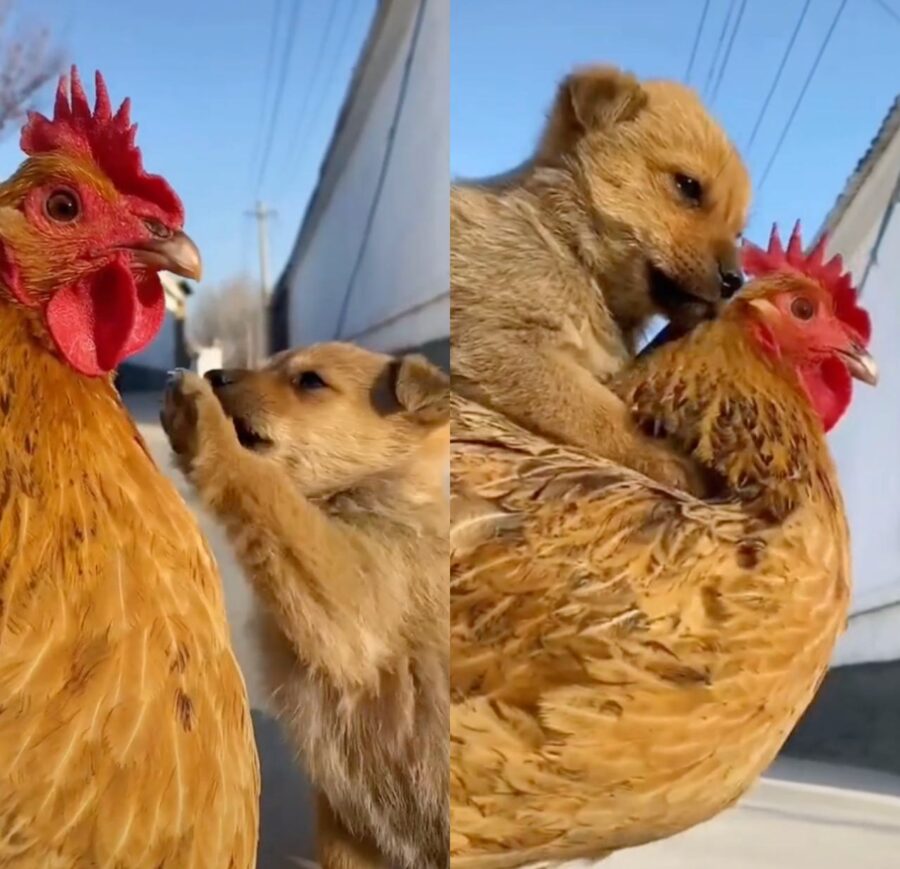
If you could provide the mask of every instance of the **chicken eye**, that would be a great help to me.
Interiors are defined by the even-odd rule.
[[[320,375],[314,371],[309,370],[302,372],[294,378],[294,383],[297,388],[304,391],[313,391],[327,387],[327,385]]]
[[[66,189],[57,189],[51,193],[45,201],[45,211],[47,216],[55,222],[64,223],[72,222],[79,217],[81,210],[79,199],[73,191]]]
[[[807,297],[796,297],[791,304],[791,312],[797,319],[804,320],[810,320],[813,316],[815,312],[815,306]]]
[[[159,221],[152,218],[148,218],[144,222],[148,230],[155,238],[164,239],[171,238],[173,234],[172,230],[165,226]]]
[[[697,179],[682,173],[675,173],[674,178],[675,184],[682,195],[691,205],[697,206],[702,203],[703,193],[703,188],[701,184]]]

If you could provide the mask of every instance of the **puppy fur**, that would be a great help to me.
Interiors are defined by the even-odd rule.
[[[603,383],[633,358],[637,341],[653,315],[665,315],[681,330],[716,314],[722,302],[724,272],[739,276],[737,240],[746,220],[750,193],[749,177],[738,154],[691,89],[665,81],[639,83],[633,76],[606,66],[576,71],[562,83],[534,157],[515,170],[486,182],[454,184],[451,194],[451,370],[454,389],[501,412],[526,428],[632,467],[660,481],[696,491],[701,485],[687,462],[635,429],[624,406]]]
[[[212,372],[204,379],[185,373],[167,391],[162,418],[178,462],[206,505],[222,521],[261,603],[260,634],[278,715],[319,791],[319,863],[325,869],[377,866],[440,869],[449,865],[448,752],[449,655],[448,556],[449,378],[421,357],[392,358],[343,344],[323,344],[277,356],[263,370]]]

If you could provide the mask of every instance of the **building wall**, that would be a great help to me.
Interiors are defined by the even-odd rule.
[[[829,251],[841,253],[847,266],[857,279],[861,278],[868,255],[878,230],[879,223],[893,191],[900,168],[900,135],[894,135],[893,139],[885,149],[862,186],[849,204],[838,222],[830,231]]]
[[[163,325],[155,339],[143,350],[129,359],[130,363],[135,366],[168,371],[175,365],[176,355],[176,324],[174,314],[167,309]]]
[[[275,300],[275,312],[288,319],[287,341],[294,345],[339,338],[388,352],[447,339],[449,332],[449,129],[446,109],[449,89],[449,4],[435,0],[396,0],[381,6],[348,103],[331,146],[331,159],[326,158],[322,178],[291,261],[282,279],[287,293],[287,305]]]
[[[184,321],[175,314],[183,306],[183,302],[176,301],[181,295],[180,282],[173,276],[163,272],[161,279],[167,287],[165,319],[159,332],[152,342],[139,353],[129,358],[118,370],[117,384],[120,391],[135,391],[158,390],[163,388],[169,371],[176,367],[187,367],[190,362],[184,334]]]
[[[872,351],[880,367],[880,381],[877,389],[856,386],[851,410],[831,436],[831,445],[838,467],[851,530],[853,598],[846,632],[838,643],[832,666],[816,697],[787,742],[785,754],[900,773],[900,533],[900,344],[894,336],[900,320],[900,205],[895,205],[878,246],[877,257],[866,271],[900,174],[900,135],[896,135],[831,232],[830,253],[841,253],[858,284],[873,324]]]
[[[118,368],[116,383],[120,392],[158,391],[164,388],[167,372],[178,365],[176,351],[178,325],[172,312],[167,309],[165,319],[158,335],[144,350],[129,359]]]
[[[880,381],[876,389],[855,385],[852,408],[834,433],[831,445],[836,459],[851,526],[854,592],[853,610],[847,632],[838,648],[834,663],[843,664],[900,659],[900,479],[900,345],[896,334],[900,319],[900,208],[895,208],[879,248],[878,261],[871,266],[862,294],[873,321],[872,351],[879,365]],[[848,251],[848,261],[857,264],[853,272],[858,279],[864,273],[867,250]],[[863,230],[858,233],[870,249],[877,231],[877,220],[875,229]]]

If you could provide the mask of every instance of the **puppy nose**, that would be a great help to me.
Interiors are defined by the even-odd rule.
[[[742,272],[734,270],[722,270],[720,274],[721,289],[723,298],[729,299],[743,286],[744,280]]]
[[[234,381],[227,370],[218,369],[214,369],[206,372],[204,376],[214,388],[218,388],[226,386],[234,382]]]

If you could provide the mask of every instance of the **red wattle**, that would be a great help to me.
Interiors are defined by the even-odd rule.
[[[826,432],[830,431],[843,416],[849,406],[852,396],[852,377],[844,364],[838,358],[828,357],[818,365],[800,369],[799,374],[811,403],[822,421],[823,427]]]
[[[155,338],[163,324],[166,309],[164,289],[157,273],[150,272],[144,274],[141,280],[136,282],[136,295],[137,305],[135,322],[129,339],[124,349],[123,359],[131,356],[141,351]]]
[[[137,286],[133,273],[123,262],[115,261],[77,284],[58,290],[46,307],[46,321],[52,338],[64,360],[76,370],[87,376],[102,376],[112,371],[128,356],[143,348],[155,335],[161,325],[165,309],[162,287],[156,275],[149,275]]]

